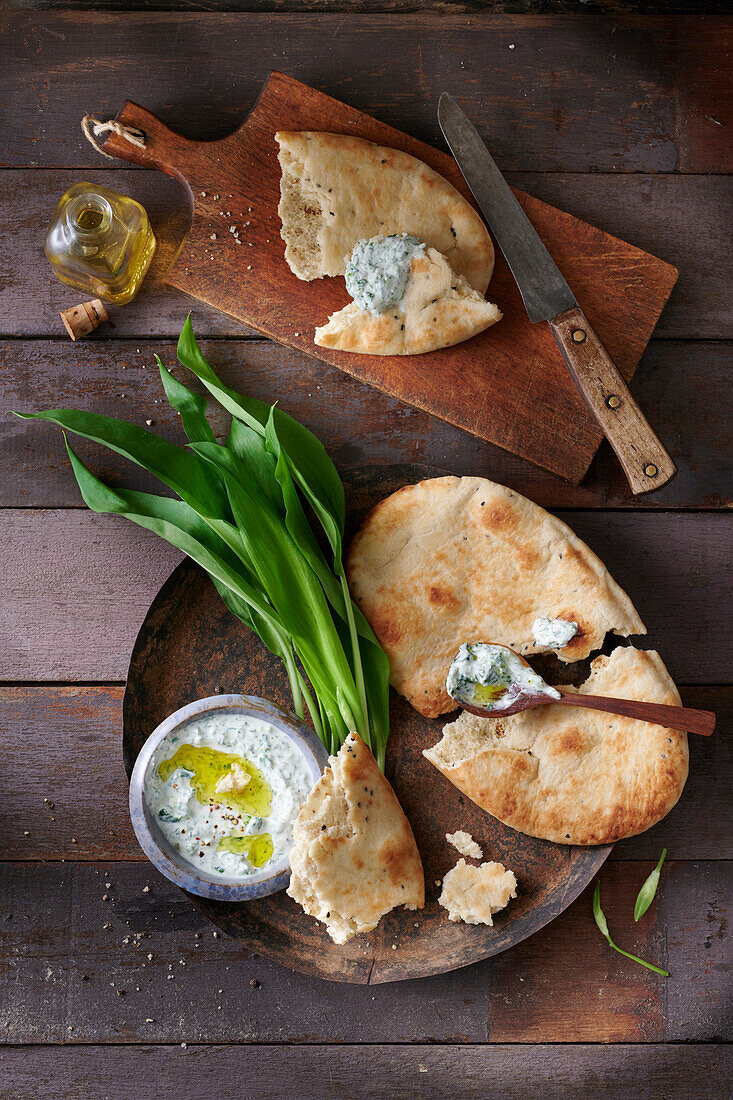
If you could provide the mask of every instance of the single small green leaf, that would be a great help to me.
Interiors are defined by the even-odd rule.
[[[597,925],[604,937],[609,938],[609,932],[606,919],[600,904],[600,881],[597,881],[593,897],[593,914]]]
[[[649,908],[655,896],[660,879],[661,869],[667,853],[667,849],[665,847],[656,867],[649,875],[642,886],[636,900],[634,910],[634,919],[636,923],[646,912]]]
[[[593,897],[593,913],[596,924],[604,936],[608,943],[614,950],[633,961],[658,974],[665,977],[669,977],[669,972],[634,955],[618,947],[612,939],[609,932],[607,922],[600,903],[600,882],[597,881]]]

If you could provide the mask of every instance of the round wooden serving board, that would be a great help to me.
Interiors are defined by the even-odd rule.
[[[191,900],[221,929],[244,942],[253,951],[298,971],[332,980],[368,984],[414,978],[455,969],[509,949],[554,919],[578,896],[606,859],[611,847],[585,849],[552,844],[528,837],[499,823],[461,794],[422,755],[422,749],[439,741],[443,720],[429,720],[416,713],[403,699],[392,692],[387,774],[412,825],[423,862],[426,881],[426,907],[417,913],[399,909],[386,916],[372,934],[357,936],[345,946],[335,946],[321,926],[284,893],[247,903],[222,903],[191,896]],[[239,692],[266,697],[287,708],[293,705],[282,665],[226,609],[205,574],[188,559],[178,566],[157,595],[142,625],[132,656],[124,702],[124,757],[128,776],[144,740],[169,713],[195,699],[222,692]],[[482,846],[485,859],[499,860],[515,872],[519,883],[518,896],[490,927],[452,923],[437,902],[440,880],[460,856],[445,840],[445,833],[466,828]]]

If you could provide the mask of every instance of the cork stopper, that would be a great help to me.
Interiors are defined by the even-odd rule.
[[[72,308],[61,311],[60,315],[68,334],[74,341],[87,335],[95,329],[99,324],[108,321],[108,316],[105,308],[100,298],[90,301],[84,302]]]

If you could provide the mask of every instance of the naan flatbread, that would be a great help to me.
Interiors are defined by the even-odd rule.
[[[363,310],[354,301],[330,317],[328,324],[315,330],[316,345],[352,352],[381,355],[407,355],[423,353],[450,346],[471,338],[501,319],[502,313],[473,289],[464,277],[456,274],[442,255],[433,248],[426,248],[425,253],[412,256],[406,290],[399,304],[378,315]]]
[[[348,258],[358,240],[398,233],[408,233],[444,255],[455,272],[464,276],[475,290],[485,294],[494,267],[494,250],[487,229],[476,211],[447,180],[417,159],[405,153],[351,136],[304,131],[276,133],[282,172],[279,209],[287,263],[298,278],[306,280],[344,274]]]
[[[535,642],[531,629],[536,616],[558,617],[578,624],[579,631],[563,649],[553,650],[563,662],[577,661],[600,647],[608,631],[624,636],[647,633],[632,603],[601,562],[565,523],[514,491],[482,478],[442,477],[403,488],[379,503],[350,544],[346,567],[352,594],[375,632],[390,661],[391,683],[420,713],[433,718],[457,707],[444,688],[448,669],[462,642],[493,642],[507,645],[525,656],[549,651]]]
[[[412,830],[391,787],[365,743],[353,732],[330,763],[302,806],[294,826],[294,841],[291,853],[292,876],[287,892],[310,915],[324,923],[334,943],[343,944],[356,934],[373,930],[382,916],[399,905],[411,910],[424,907],[424,873]]]
[[[579,845],[605,845],[646,830],[666,815],[678,801],[688,774],[688,735],[672,729],[602,712],[554,705],[540,706],[506,718],[481,718],[465,712],[444,728],[442,740],[423,754],[462,792],[499,820],[521,832],[550,841]],[[591,675],[578,690],[582,693],[679,705],[680,696],[658,653],[620,646],[609,656],[600,656],[591,664]]]

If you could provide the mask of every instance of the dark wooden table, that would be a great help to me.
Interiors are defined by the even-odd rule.
[[[194,138],[221,136],[241,121],[270,68],[284,70],[431,142],[440,142],[434,106],[444,88],[462,98],[513,183],[677,264],[681,278],[633,383],[635,391],[680,466],[678,479],[656,495],[633,500],[605,443],[583,485],[575,488],[358,384],[322,364],[264,341],[220,315],[196,307],[195,322],[209,357],[233,386],[280,403],[322,437],[357,499],[365,467],[380,465],[388,485],[443,471],[489,475],[563,515],[628,588],[689,705],[714,708],[721,718],[715,737],[691,743],[691,776],[679,805],[659,827],[616,847],[600,878],[610,927],[622,945],[669,968],[667,982],[609,950],[593,923],[589,890],[556,922],[506,955],[441,977],[372,988],[329,984],[281,969],[217,933],[143,858],[129,826],[120,747],[121,698],[130,650],[147,606],[178,556],[150,535],[82,508],[57,432],[1,418],[0,804],[0,1037],[0,1096],[9,1098],[246,1097],[729,1097],[731,1088],[728,907],[733,851],[731,827],[730,502],[730,310],[731,26],[719,6],[666,2],[662,16],[624,13],[641,5],[518,1],[513,6],[437,0],[427,12],[406,0],[234,2],[217,11],[154,12],[139,3],[81,12],[41,0],[13,0],[1,38],[0,305],[2,410],[74,405],[154,422],[174,439],[178,430],[161,398],[152,353],[169,362],[190,303],[161,285],[188,218],[185,196],[173,180],[100,158],[79,135],[82,113],[111,116],[129,96]],[[46,224],[63,189],[79,178],[102,182],[143,201],[161,244],[141,296],[82,346],[65,338],[57,312],[78,298],[54,279],[41,251]],[[637,926],[630,917],[636,892],[664,846],[670,848],[657,903]],[[96,468],[114,483],[141,484],[113,458],[86,448]]]

